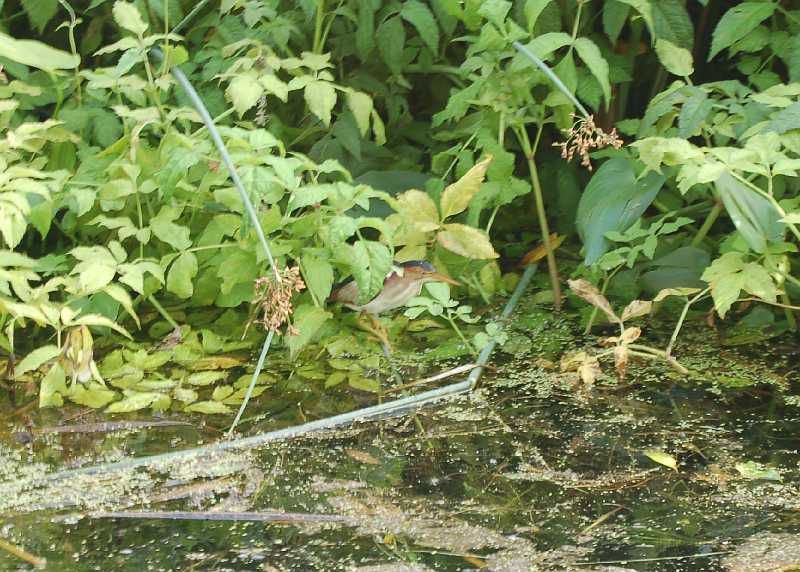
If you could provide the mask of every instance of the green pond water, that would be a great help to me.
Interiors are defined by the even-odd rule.
[[[677,350],[682,362],[698,372],[687,382],[659,363],[634,363],[626,382],[601,381],[591,392],[542,361],[584,344],[573,324],[522,309],[510,338],[474,393],[429,406],[418,413],[271,444],[252,450],[47,483],[37,479],[48,472],[192,447],[222,439],[229,416],[164,416],[190,425],[87,433],[38,433],[35,428],[107,420],[97,414],[68,419],[85,410],[71,407],[13,416],[10,402],[0,408],[0,537],[47,561],[47,570],[311,571],[509,571],[554,570],[728,571],[789,570],[800,564],[800,409],[784,405],[780,390],[790,392],[799,362],[794,338],[775,338],[742,352],[720,343],[709,329],[695,329],[684,336]],[[265,391],[253,405],[241,433],[254,434],[374,403],[374,396],[345,387],[324,391],[321,381],[307,381]],[[98,511],[300,512],[302,520],[271,522],[105,518]],[[28,570],[32,566],[0,549],[0,570]],[[429,374],[469,361],[465,358],[425,365]],[[677,471],[653,461],[653,450],[677,460]],[[406,374],[416,358],[413,352],[397,355],[400,370]],[[145,413],[113,420],[152,419]],[[319,515],[343,517],[342,521],[326,522]]]

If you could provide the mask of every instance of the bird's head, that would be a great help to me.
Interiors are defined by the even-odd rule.
[[[423,283],[439,281],[458,286],[461,285],[459,282],[437,271],[435,267],[427,261],[417,260],[413,260],[402,263],[398,265],[401,270],[403,279],[411,281],[419,281]]]

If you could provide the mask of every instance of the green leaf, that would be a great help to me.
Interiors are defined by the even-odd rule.
[[[743,253],[737,252],[728,252],[712,262],[703,274],[702,279],[710,285],[715,307],[720,316],[724,318],[733,303],[738,300],[742,289],[759,298],[772,302],[776,302],[777,290],[770,274],[765,268],[755,262],[745,262]]]
[[[656,53],[660,61],[667,71],[674,75],[685,77],[692,75],[693,71],[693,61],[691,51],[680,47],[665,39],[657,39],[655,47]]]
[[[290,351],[291,359],[294,359],[298,354],[313,338],[322,326],[328,319],[332,318],[333,314],[313,305],[307,304],[302,304],[296,308],[293,317],[293,324],[299,333],[293,336],[288,334],[285,338],[285,342]]]
[[[746,36],[758,27],[763,21],[772,16],[776,8],[774,2],[744,2],[729,9],[720,19],[713,32],[711,46],[707,61],[711,61],[718,53]]]
[[[370,117],[373,110],[373,101],[371,97],[364,92],[354,91],[348,91],[346,97],[348,106],[353,114],[361,136],[365,136],[369,130],[370,124]]]
[[[744,479],[755,480],[783,481],[783,478],[779,470],[773,467],[752,461],[736,463],[734,467]]]
[[[602,165],[593,176],[581,197],[578,207],[576,225],[585,247],[585,256],[584,263],[588,266],[595,263],[608,250],[609,244],[605,234],[610,231],[623,232],[642,215],[652,202],[665,181],[665,176],[651,172],[637,180],[632,161],[619,157],[611,159]]]
[[[691,18],[687,10],[685,0],[651,0],[654,28],[654,40],[659,38],[667,40],[680,47],[691,50],[694,43],[694,29]]]
[[[62,395],[67,393],[66,378],[64,370],[60,364],[55,363],[41,381],[39,393],[39,407],[63,406],[63,401]]]
[[[165,396],[158,392],[139,392],[131,390],[124,390],[125,396],[122,400],[113,403],[108,406],[105,411],[107,413],[127,413],[143,409],[152,405]]]
[[[434,16],[429,7],[417,0],[408,0],[403,3],[400,16],[405,20],[414,26],[422,39],[434,55],[438,53],[439,33],[437,24]]]
[[[163,206],[156,217],[152,218],[150,222],[150,226],[155,236],[164,242],[170,245],[177,250],[186,250],[192,245],[189,228],[173,223],[180,215],[180,210],[171,206]]]
[[[367,378],[357,373],[353,373],[348,376],[348,382],[349,386],[355,389],[367,392],[374,393],[380,392],[380,384],[378,380]]]
[[[60,69],[74,69],[80,64],[80,57],[51,47],[41,42],[33,40],[18,40],[0,31],[0,57],[25,65],[48,71]]]
[[[398,75],[402,72],[403,64],[403,53],[405,45],[405,31],[401,20],[399,16],[388,18],[378,29],[377,36],[380,40],[378,46],[381,57],[394,75]]]
[[[552,0],[526,0],[523,9],[527,24],[527,32],[532,35],[536,23],[542,12]]]
[[[332,266],[328,261],[322,258],[308,254],[304,254],[301,259],[301,265],[305,282],[309,290],[313,295],[314,299],[320,304],[324,304],[331,292],[334,278]]]
[[[195,254],[191,252],[182,252],[172,265],[167,276],[166,285],[167,290],[180,298],[186,299],[191,297],[193,293],[193,286],[192,279],[198,274],[198,263]]]
[[[117,284],[113,283],[106,286],[103,291],[112,298],[121,304],[124,309],[134,320],[139,327],[140,325],[139,319],[133,307],[132,299],[126,290]]]
[[[82,384],[75,384],[66,395],[73,402],[95,409],[103,407],[115,399],[118,394],[114,391],[109,389],[100,384],[95,382],[85,386]]]
[[[479,191],[487,170],[492,160],[492,156],[487,156],[472,167],[459,180],[445,188],[441,196],[441,202],[442,220],[466,210],[474,195]]]
[[[767,199],[749,188],[726,171],[721,174],[715,184],[717,190],[729,215],[735,226],[751,249],[758,253],[766,252],[768,243],[782,241],[785,227],[780,221],[781,215]]]
[[[357,54],[362,62],[367,61],[375,45],[374,20],[375,7],[372,0],[358,0],[358,22],[356,27],[355,40]]]
[[[59,5],[57,0],[22,0],[22,5],[32,26],[41,34],[46,26],[58,12]],[[0,11],[4,3],[0,0]]]
[[[260,84],[269,92],[273,94],[285,103],[288,101],[288,96],[289,92],[288,85],[273,74],[264,74],[259,77]]]
[[[461,224],[444,224],[441,231],[437,234],[437,240],[444,248],[467,258],[476,259],[489,259],[498,258],[499,254],[495,251],[487,235],[481,230]]]
[[[232,410],[220,401],[199,401],[201,402],[196,402],[189,405],[184,408],[184,412],[189,412],[207,414],[223,414],[230,413]]]
[[[223,371],[203,371],[190,374],[186,379],[186,382],[192,385],[201,386],[209,385],[223,379],[227,376],[227,373]]]
[[[337,99],[336,91],[332,84],[324,81],[315,80],[308,83],[304,91],[304,97],[310,111],[323,122],[326,127],[330,127],[331,113],[336,103]]]
[[[655,37],[655,27],[653,13],[653,8],[650,0],[617,0],[620,2],[628,5],[634,8],[641,16],[649,30],[652,37]]]
[[[53,359],[59,355],[60,351],[58,347],[54,345],[46,345],[36,349],[31,352],[14,367],[14,373],[18,376],[37,369],[48,361]]]
[[[606,0],[603,6],[602,13],[602,17],[603,29],[612,44],[616,44],[619,38],[622,29],[629,16],[631,6],[617,0]]]
[[[257,73],[252,71],[239,72],[229,84],[225,92],[227,98],[233,105],[240,117],[248,110],[255,106],[264,91],[264,88],[259,80]]]
[[[504,0],[483,0],[480,4],[480,6],[477,13],[487,19],[501,30],[504,30],[506,26],[506,18],[512,6],[511,2]]]
[[[587,38],[578,38],[574,43],[574,47],[582,61],[586,64],[593,76],[596,78],[602,89],[606,104],[609,103],[611,96],[611,88],[609,80],[609,67],[607,62],[594,42]]]
[[[115,3],[113,9],[113,15],[116,22],[119,26],[139,36],[143,36],[147,29],[147,25],[142,18],[138,10],[134,4],[120,0]]]
[[[678,120],[679,136],[683,138],[688,138],[699,134],[702,125],[712,110],[713,106],[713,102],[704,90],[698,88],[693,91],[691,96],[685,102],[681,108]]]
[[[350,270],[355,280],[359,290],[359,304],[372,300],[381,291],[385,279],[392,269],[393,263],[391,252],[385,245],[374,241],[366,240],[359,240],[350,248],[352,253]]]
[[[669,454],[662,451],[654,450],[647,450],[643,453],[650,459],[659,464],[663,465],[676,471],[678,470],[677,463],[675,457]]]

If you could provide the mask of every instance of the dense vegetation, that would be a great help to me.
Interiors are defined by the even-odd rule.
[[[622,330],[608,351],[582,353],[565,362],[590,383],[599,375],[598,355],[612,355],[622,375],[630,356],[664,359],[683,372],[671,354],[682,321],[717,311],[723,329],[743,326],[762,337],[796,330],[800,225],[800,13],[789,1],[655,0],[403,0],[226,0],[201,5],[178,35],[170,31],[195,6],[183,0],[21,0],[0,2],[0,347],[7,360],[5,388],[34,379],[42,407],[71,401],[117,413],[148,407],[222,414],[241,401],[247,380],[221,386],[219,372],[186,373],[182,381],[145,375],[172,359],[183,365],[224,351],[259,348],[266,327],[284,331],[275,343],[294,360],[313,343],[343,349],[352,345],[353,321],[327,300],[335,282],[352,276],[365,300],[377,294],[394,261],[427,259],[465,285],[455,293],[435,286],[407,312],[410,319],[433,317],[456,328],[464,352],[474,351],[500,333],[495,323],[465,335],[458,326],[477,320],[475,308],[514,286],[521,258],[543,240],[548,272],[539,301],[580,311],[587,329],[617,321]],[[187,95],[169,72],[176,65],[186,73],[216,121],[251,198],[286,288],[264,289],[275,278],[231,179]],[[678,326],[666,352],[637,342],[641,329],[624,325],[666,304],[654,319]],[[270,314],[270,299],[292,295],[291,327]],[[332,374],[327,382],[371,390],[370,381],[349,371]],[[513,43],[517,42],[549,66],[563,83],[562,90]],[[147,352],[124,338],[158,341],[173,352]],[[98,371],[92,358],[106,356]]]

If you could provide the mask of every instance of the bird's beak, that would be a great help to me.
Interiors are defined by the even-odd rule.
[[[438,272],[432,272],[427,275],[433,281],[438,281],[447,283],[456,286],[461,286],[461,283],[445,275]]]

